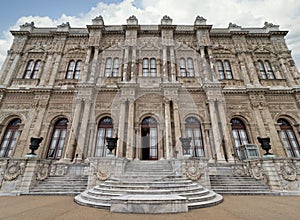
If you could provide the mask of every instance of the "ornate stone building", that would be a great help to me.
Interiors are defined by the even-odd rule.
[[[240,146],[259,144],[256,137],[270,137],[272,150],[276,157],[295,158],[300,157],[299,139],[300,125],[300,76],[284,38],[288,32],[279,30],[279,26],[266,22],[263,27],[246,28],[230,23],[227,28],[214,28],[206,23],[206,19],[198,16],[192,25],[174,25],[170,17],[164,16],[159,25],[140,25],[135,15],[128,18],[125,25],[104,25],[103,17],[98,16],[85,28],[73,28],[67,23],[52,27],[35,27],[33,22],[21,25],[19,30],[10,31],[15,38],[0,72],[0,142],[0,158],[23,158],[29,151],[30,137],[44,137],[43,142],[37,152],[38,158],[63,163],[73,163],[88,162],[93,158],[101,159],[107,156],[105,137],[118,137],[117,149],[113,152],[117,158],[146,160],[179,159],[184,157],[179,137],[191,137],[190,156],[194,158],[207,158],[208,162],[231,163],[241,156]]]

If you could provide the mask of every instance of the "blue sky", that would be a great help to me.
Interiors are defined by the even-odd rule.
[[[74,16],[78,16],[81,14],[88,13],[92,7],[95,7],[98,2],[109,3],[117,3],[122,1],[120,0],[101,0],[103,1],[95,0],[8,0],[5,4],[1,4],[0,11],[0,29],[2,37],[3,35],[3,31],[7,30],[11,26],[13,26],[20,17],[27,16],[48,16],[54,19],[58,19],[63,14]]]
[[[125,24],[128,17],[134,14],[138,19],[140,24],[158,24],[164,15],[169,15],[173,20],[173,24],[193,24],[196,16],[200,15],[207,19],[207,23],[213,25],[213,27],[228,27],[229,22],[235,23],[243,27],[263,27],[265,21],[267,21],[280,26],[280,30],[288,30],[289,32],[286,38],[287,43],[297,65],[300,69],[300,0],[210,0],[119,0],[14,0],[9,0],[1,4],[0,11],[0,65],[1,67],[12,41],[12,37],[9,30],[18,30],[20,25],[25,23],[34,21],[36,27],[54,27],[65,22],[69,22],[72,27],[84,27],[88,24],[91,24],[91,20],[97,16],[102,15],[104,19],[105,24]]]

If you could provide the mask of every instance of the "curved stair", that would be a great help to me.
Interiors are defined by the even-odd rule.
[[[125,174],[117,179],[109,179],[91,189],[87,190],[75,197],[75,201],[79,204],[93,207],[110,209],[113,212],[148,213],[165,213],[186,212],[191,209],[206,207],[215,205],[223,201],[223,197],[210,190],[204,188],[200,185],[184,177],[173,174],[172,165],[167,161],[144,161],[134,162],[136,161],[128,163]]]

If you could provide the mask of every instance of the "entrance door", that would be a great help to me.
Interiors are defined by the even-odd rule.
[[[157,123],[155,119],[151,117],[147,117],[142,121],[141,130],[141,141],[142,145],[141,152],[141,159],[144,160],[157,160],[158,158],[157,139]]]

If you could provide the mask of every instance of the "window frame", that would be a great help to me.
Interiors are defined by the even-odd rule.
[[[106,116],[102,118],[101,118],[98,124],[97,131],[95,147],[94,156],[97,157],[106,157],[109,152],[109,151],[106,147],[107,141],[106,143],[106,138],[108,137],[112,137],[113,135],[113,131],[114,127],[113,120],[110,116]],[[105,120],[109,120],[109,123],[105,122]]]
[[[189,116],[189,117],[185,119],[185,129],[186,137],[191,137],[191,148],[190,155],[193,157],[205,157],[205,152],[204,148],[203,135],[200,122],[197,118],[193,116]]]
[[[223,61],[219,59],[217,60],[216,60],[218,72],[219,74],[219,79],[222,80],[231,80],[233,79],[233,75],[231,65],[229,60],[225,60]]]
[[[19,129],[20,129],[21,119],[17,118],[13,119],[8,123],[8,124],[3,135],[0,146],[0,158],[3,158],[10,157],[12,152],[16,145],[21,132]]]
[[[105,63],[104,76],[107,77],[119,77],[119,57],[113,57],[115,58],[109,57],[107,57]]]
[[[69,122],[66,118],[62,118],[58,120],[57,120],[53,127],[52,133],[49,146],[48,149],[46,158],[49,159],[58,160],[62,158],[66,139],[67,139],[68,124]]]
[[[66,79],[73,79],[78,80],[81,72],[82,64],[82,60],[77,60],[75,63],[75,60],[70,60],[68,66],[66,74]]]
[[[288,157],[294,157],[299,158],[300,156],[300,146],[294,131],[293,127],[289,121],[283,118],[279,118],[276,122],[280,124],[280,138],[283,143],[284,146]]]
[[[23,77],[23,79],[37,79],[38,77],[39,72],[41,68],[42,61],[39,59],[35,61],[32,59],[30,59],[27,63],[25,71]]]
[[[263,60],[258,60],[257,63],[258,69],[260,73],[260,78],[264,80],[272,80],[276,79],[276,78],[270,63],[268,60],[262,61]]]

